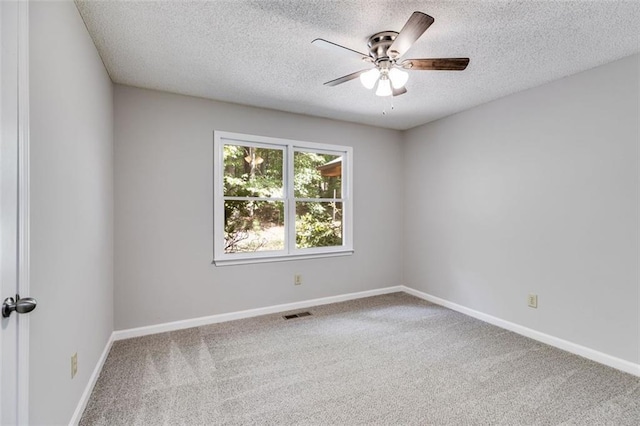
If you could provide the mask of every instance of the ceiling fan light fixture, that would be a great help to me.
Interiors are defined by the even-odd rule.
[[[407,83],[409,76],[407,72],[401,70],[396,68],[392,68],[389,72],[389,78],[394,89],[399,89],[403,87]]]
[[[360,74],[360,80],[364,87],[368,89],[373,89],[373,88],[378,80],[380,75],[380,71],[376,68],[372,68],[372,69],[364,73]]]
[[[392,94],[391,83],[389,79],[386,75],[384,75],[379,79],[377,89],[375,94],[378,96],[391,96]]]

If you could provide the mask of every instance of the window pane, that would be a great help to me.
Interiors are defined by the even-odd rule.
[[[330,202],[296,202],[296,247],[301,248],[341,246],[343,241],[342,234],[342,203],[338,202],[334,203]]]
[[[224,145],[224,196],[269,197],[282,198],[284,193],[283,188],[283,149],[271,149],[234,145]]]
[[[260,201],[225,201],[225,253],[241,253],[284,249],[285,236],[284,219],[284,202]]]
[[[306,152],[294,151],[294,193],[296,198],[342,198],[342,157],[338,155],[321,154],[310,152]]]

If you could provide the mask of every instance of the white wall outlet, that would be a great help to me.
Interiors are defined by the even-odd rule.
[[[77,353],[74,353],[71,357],[71,378],[73,379],[77,373],[78,363]]]
[[[527,300],[528,302],[528,306],[532,308],[537,308],[538,302],[538,296],[535,294],[529,294]]]
[[[294,285],[301,285],[302,283],[302,275],[300,274],[295,274],[294,277]]]

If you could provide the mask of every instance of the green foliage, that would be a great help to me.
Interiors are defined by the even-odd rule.
[[[331,216],[327,214],[320,216],[313,213],[309,212],[297,218],[296,223],[296,244],[298,248],[324,247],[333,246],[338,246],[342,244],[342,235],[340,223],[333,222]]]
[[[225,145],[224,150],[224,196],[253,197],[283,197],[283,150]]]

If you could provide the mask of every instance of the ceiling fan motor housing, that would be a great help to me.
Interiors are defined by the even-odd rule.
[[[370,55],[376,64],[377,65],[382,66],[381,62],[386,62],[388,63],[387,67],[391,66],[395,61],[389,54],[388,50],[398,35],[398,32],[392,31],[383,31],[385,32],[380,32],[373,35],[369,38],[368,44]]]

